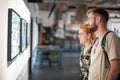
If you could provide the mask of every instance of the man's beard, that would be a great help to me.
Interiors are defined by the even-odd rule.
[[[98,27],[94,22],[91,26],[90,24],[90,32],[95,32],[98,28]]]

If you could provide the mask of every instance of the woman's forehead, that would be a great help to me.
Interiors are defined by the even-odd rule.
[[[84,30],[80,28],[79,31],[79,33],[84,32],[86,32]]]

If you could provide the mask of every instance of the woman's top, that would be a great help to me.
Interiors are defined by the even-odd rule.
[[[87,80],[89,71],[90,61],[90,55],[92,47],[90,47],[86,52],[84,55],[84,49],[82,49],[80,56],[80,75],[82,76],[83,80]]]

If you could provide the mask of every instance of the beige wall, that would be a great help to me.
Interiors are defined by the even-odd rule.
[[[24,3],[23,0],[0,0],[0,13],[1,11],[0,16],[0,80],[16,80],[18,76],[23,69],[26,63],[27,65],[28,61],[28,60],[30,56],[30,51],[29,53],[30,49],[29,51],[30,48],[28,48],[16,59],[15,60],[10,66],[7,66],[8,62],[7,61],[7,39],[8,35],[7,37],[8,32],[7,34],[8,28],[8,8],[12,8],[23,18],[28,22],[30,23],[30,13],[28,9]]]

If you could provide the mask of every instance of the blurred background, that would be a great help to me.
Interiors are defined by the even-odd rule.
[[[86,14],[87,10],[91,8],[100,7],[105,9],[109,12],[110,18],[108,22],[108,29],[114,31],[120,38],[120,0],[1,0],[0,3],[1,10],[0,17],[0,22],[1,20],[0,27],[0,45],[1,50],[0,59],[1,63],[0,64],[0,80],[80,80],[79,73],[80,75],[79,66],[79,57],[81,50],[81,46],[83,46],[79,43],[78,36],[78,31],[81,24],[86,23],[87,23],[87,18]],[[8,58],[12,55],[10,49],[9,51],[12,42],[9,41],[11,41],[10,36],[12,34],[9,30],[12,25],[9,24],[11,19],[10,15],[8,11],[10,8],[14,10],[19,16],[25,20],[28,25],[29,23],[29,30],[25,42],[26,42],[24,50],[19,52],[13,59]],[[20,32],[20,36],[22,35],[21,30]],[[21,43],[19,47],[21,50]],[[19,27],[18,31],[22,29],[20,28]],[[28,31],[26,31],[25,36],[27,32]],[[22,26],[21,24],[20,27]],[[4,36],[2,35],[5,34]]]

